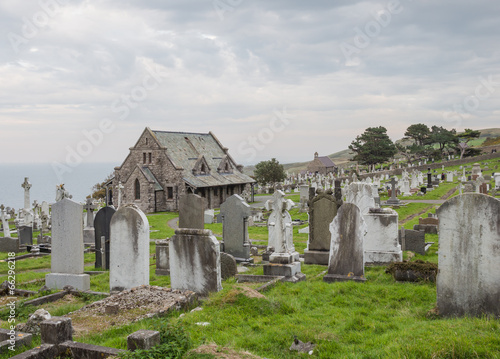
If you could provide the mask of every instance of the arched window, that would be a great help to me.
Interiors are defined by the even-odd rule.
[[[205,164],[202,164],[201,167],[200,173],[202,174],[206,174],[206,168]]]
[[[140,184],[138,179],[136,179],[135,182],[135,198],[136,200],[140,199]]]

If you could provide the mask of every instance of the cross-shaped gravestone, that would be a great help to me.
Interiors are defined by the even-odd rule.
[[[266,210],[273,210],[268,221],[269,239],[268,246],[273,247],[275,252],[280,253],[294,252],[293,237],[293,230],[291,217],[288,211],[293,207],[293,201],[285,199],[285,195],[282,191],[278,190],[274,194],[272,200],[268,200],[266,203]]]
[[[250,245],[248,237],[248,219],[251,214],[250,206],[238,195],[232,195],[221,205],[220,209],[222,217],[223,229],[223,251],[234,256],[237,261],[242,262],[252,261],[250,254]]]
[[[118,193],[117,207],[118,209],[121,205],[122,193],[122,189],[123,191],[124,187],[121,182],[120,180],[117,186],[116,186]]]
[[[83,207],[83,209],[87,211],[87,227],[94,227],[94,220],[93,211],[98,208],[98,205],[93,202],[95,201],[91,198],[87,198],[86,203]]]
[[[400,204],[400,200],[396,197],[396,190],[397,192],[396,185],[396,179],[394,176],[391,180],[391,188],[392,188],[391,192],[391,197],[387,202],[387,204],[394,205],[398,205]]]
[[[8,223],[5,216],[5,206],[3,204],[0,206],[0,210],[1,212],[0,214],[3,228],[4,236],[5,237],[10,237],[10,231]]]
[[[23,184],[21,186],[24,190],[24,208],[26,209],[30,209],[30,194],[29,192],[32,185],[29,181],[29,177],[25,177]]]

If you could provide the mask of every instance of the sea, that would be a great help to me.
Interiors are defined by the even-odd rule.
[[[67,167],[64,173],[59,172],[59,175],[50,163],[42,164],[39,163],[35,164],[0,164],[0,203],[7,207],[15,208],[17,210],[24,207],[24,190],[21,186],[27,176],[32,186],[30,190],[30,199],[31,205],[36,199],[39,204],[45,201],[50,204],[55,202],[56,192],[56,186],[63,183],[66,190],[73,196],[72,199],[77,202],[84,203],[87,196],[92,194],[92,188],[95,184],[103,182],[114,171],[114,167],[120,165],[120,163],[82,163],[72,168]]]

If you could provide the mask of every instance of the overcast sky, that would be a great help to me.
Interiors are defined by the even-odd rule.
[[[326,155],[346,148],[355,137],[371,126],[385,126],[392,140],[400,138],[408,126],[415,123],[435,124],[450,129],[499,127],[500,71],[500,2],[495,0],[308,1],[288,0],[168,0],[20,1],[0,0],[0,142],[1,162],[47,162],[73,166],[80,161],[121,163],[144,129],[214,133],[239,163],[250,164],[276,157],[281,163],[311,160],[315,151]]]

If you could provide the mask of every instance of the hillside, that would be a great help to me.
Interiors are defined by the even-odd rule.
[[[486,139],[487,138],[500,138],[500,128],[491,128],[487,129],[481,129],[481,134],[479,139],[470,142],[470,145],[476,147],[481,146]],[[328,155],[332,160],[335,164],[340,165],[346,164],[353,157],[353,153],[350,150],[346,149],[341,151]],[[306,170],[308,162],[299,162],[283,164],[285,171],[288,171],[290,173],[296,173],[301,171]],[[245,166],[244,173],[248,175],[253,175],[253,173],[255,166]],[[404,144],[404,139],[400,139],[394,142],[403,142]],[[495,141],[493,144],[497,142]]]

